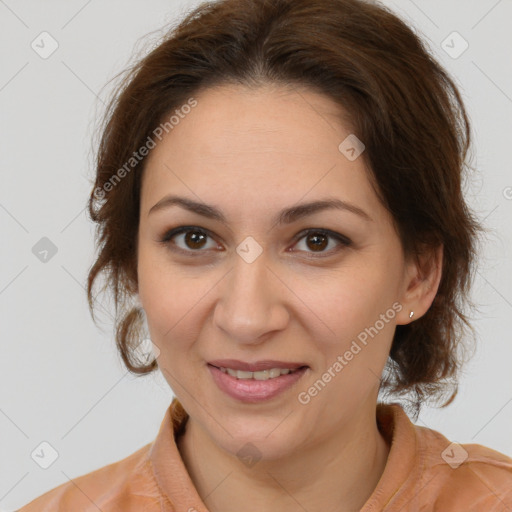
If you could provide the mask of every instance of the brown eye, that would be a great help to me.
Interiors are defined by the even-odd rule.
[[[210,233],[203,229],[192,226],[181,226],[168,232],[160,241],[164,245],[169,246],[169,249],[188,254],[192,256],[199,255],[209,249],[219,249]],[[348,247],[352,245],[352,241],[346,237],[338,233],[332,231],[321,229],[309,229],[301,233],[295,246],[300,246],[301,242],[305,246],[302,248],[299,247],[299,252],[303,252],[310,257],[319,257],[328,256],[340,250],[344,247]],[[208,248],[208,239],[210,239],[212,245]]]
[[[338,233],[325,230],[311,229],[303,233],[296,245],[299,246],[303,242],[303,249],[298,248],[306,253],[314,256],[314,253],[319,253],[322,257],[325,253],[327,255],[333,252],[336,252],[343,247],[347,247],[352,244],[351,240],[344,236]],[[330,246],[332,247],[327,250],[326,249]]]
[[[207,237],[204,233],[196,231],[190,231],[186,233],[185,232],[184,241],[187,246],[192,249],[200,249],[205,245],[205,241]]]
[[[176,246],[180,250],[186,252],[204,252],[203,249],[215,248],[216,244],[212,241],[212,245],[208,248],[208,239],[211,238],[208,233],[201,229],[193,227],[181,227],[172,230],[165,235],[160,242],[166,245],[171,244]]]
[[[306,236],[306,242],[309,248],[311,248],[315,251],[322,251],[328,244],[328,236],[321,233],[311,233]]]

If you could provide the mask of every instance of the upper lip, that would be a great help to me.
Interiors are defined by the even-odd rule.
[[[289,362],[273,360],[262,360],[251,363],[232,359],[223,359],[210,361],[207,364],[220,368],[229,368],[235,370],[248,371],[252,372],[273,369],[273,368],[288,369],[296,369],[307,365],[300,362]]]

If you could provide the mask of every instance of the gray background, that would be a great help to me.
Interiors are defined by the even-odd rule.
[[[159,29],[198,2],[170,0],[125,1],[115,0],[32,1],[0,0],[0,141],[0,219],[1,235],[0,286],[1,343],[0,372],[0,511],[13,510],[59,484],[125,457],[155,438],[172,394],[161,374],[137,379],[126,372],[116,354],[112,328],[105,314],[103,331],[96,327],[89,316],[84,289],[87,271],[93,260],[93,224],[86,218],[85,207],[92,177],[92,140],[96,121],[111,88],[102,86],[129,63],[132,52],[152,48]],[[462,377],[460,393],[454,403],[444,410],[425,409],[417,423],[440,431],[452,441],[483,444],[512,456],[512,389],[510,320],[512,313],[512,176],[510,166],[512,96],[511,33],[512,5],[511,0],[421,1],[384,1],[427,38],[434,53],[460,85],[473,125],[476,174],[465,190],[470,204],[493,231],[486,243],[472,293],[482,311],[474,324],[480,337],[477,352]],[[48,469],[42,469],[30,456],[43,440],[51,444],[60,455]],[[54,53],[44,60],[30,45],[46,30],[60,45]],[[446,53],[441,44],[455,30],[470,44],[467,50],[455,59]],[[46,236],[58,250],[44,263],[32,252],[34,246]],[[459,51],[461,42],[454,39],[452,51]]]

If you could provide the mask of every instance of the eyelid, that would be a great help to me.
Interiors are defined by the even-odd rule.
[[[295,245],[309,234],[321,234],[331,239],[336,240],[341,247],[349,247],[353,245],[352,240],[346,236],[331,230],[323,228],[307,228],[300,231],[294,238],[293,245]],[[172,245],[171,239],[182,234],[195,231],[203,233],[216,242],[216,237],[208,229],[197,226],[187,225],[183,225],[166,231],[159,240],[164,246],[168,246]],[[317,253],[305,251],[290,251],[293,252],[303,252],[311,257],[323,257],[331,255],[338,252],[340,248],[336,248],[328,251],[321,251]],[[198,256],[207,251],[202,249],[192,250],[194,249],[184,249],[174,246],[171,250],[187,254],[193,256]]]

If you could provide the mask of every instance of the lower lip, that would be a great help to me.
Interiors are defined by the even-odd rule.
[[[220,390],[224,392],[231,397],[247,403],[256,403],[271,399],[292,386],[303,376],[307,369],[307,366],[288,374],[266,380],[244,379],[239,379],[221,371],[219,368],[208,364],[209,369],[215,382]]]

